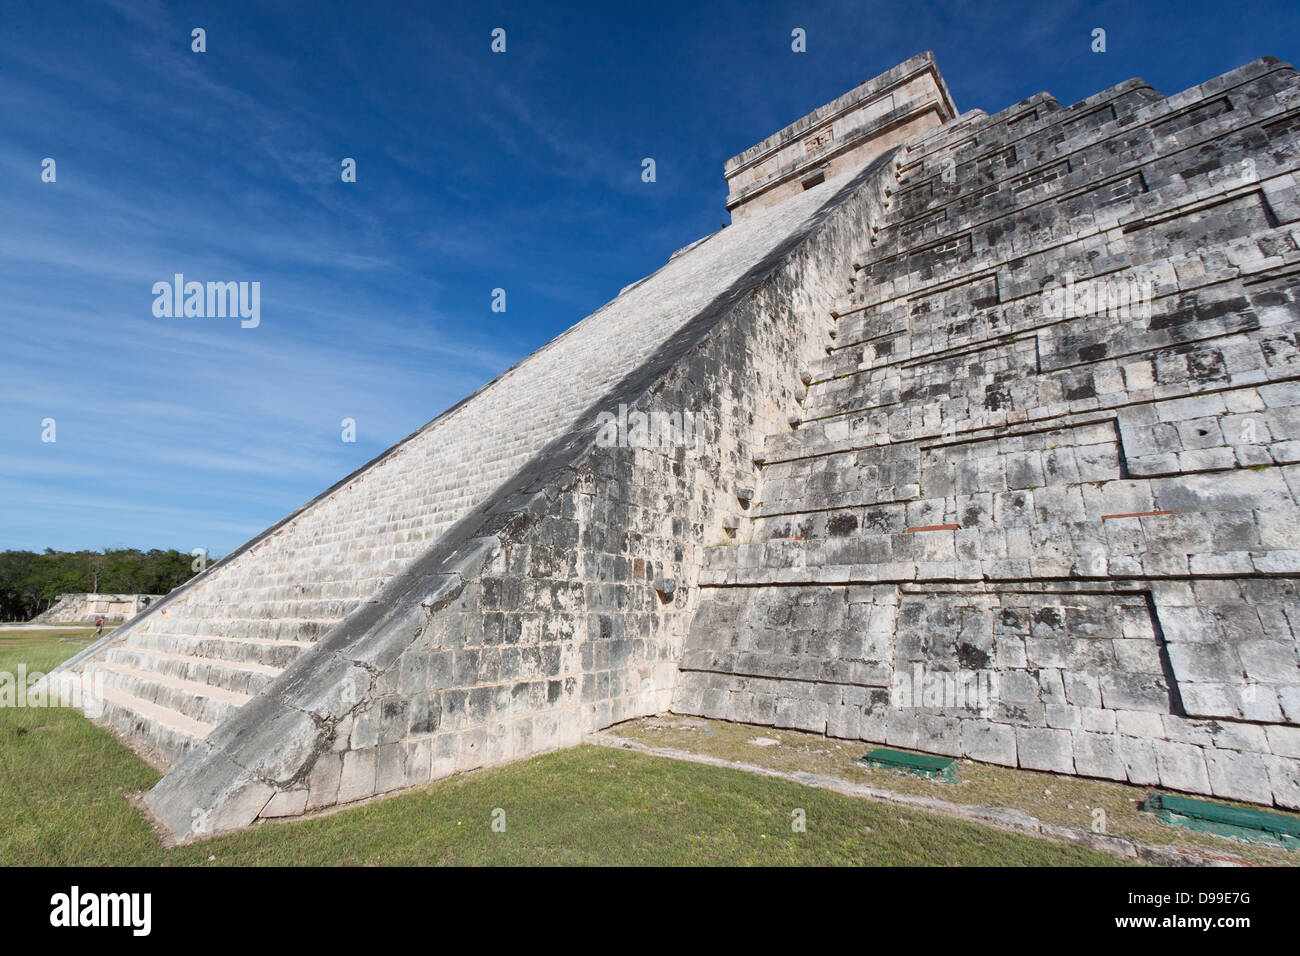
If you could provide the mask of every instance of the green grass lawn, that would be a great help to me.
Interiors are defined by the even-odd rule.
[[[1109,855],[731,770],[589,746],[440,781],[420,790],[309,820],[263,826],[190,846],[164,850],[126,798],[153,785],[159,775],[106,732],[66,709],[0,709],[0,864],[11,865],[647,864],[652,865],[1114,865],[1123,861]],[[84,644],[59,642],[59,631],[0,633],[0,671],[46,669]],[[791,814],[798,808],[806,815],[806,832],[793,832]],[[504,810],[504,833],[491,827],[496,809]]]

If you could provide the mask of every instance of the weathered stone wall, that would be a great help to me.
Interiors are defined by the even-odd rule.
[[[1300,606],[1297,602],[1300,459],[1300,250],[1300,84],[1290,66],[1265,59],[1166,100],[1134,80],[1063,110],[1044,93],[992,117],[970,113],[901,150],[890,206],[836,311],[826,356],[811,373],[799,428],[769,435],[757,503],[739,545],[710,551],[673,708],[681,712],[797,728],[1027,768],[1074,773],[1286,806],[1300,807]],[[951,692],[988,678],[994,690],[982,700]]]
[[[883,205],[886,164],[880,163],[847,182],[829,181],[790,235],[676,333],[648,362],[585,411],[578,426],[544,451],[426,554],[201,743],[148,795],[146,802],[173,833],[186,838],[247,824],[255,818],[297,814],[425,783],[434,778],[579,742],[583,733],[668,707],[695,598],[702,553],[750,498],[762,436],[782,422],[802,386],[796,374],[817,353],[828,323],[824,305],[853,261],[852,250]],[[698,443],[652,448],[601,447],[596,425],[600,411],[616,412],[620,404],[643,411],[692,412],[700,431]]]

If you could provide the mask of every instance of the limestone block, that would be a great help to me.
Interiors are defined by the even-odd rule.
[[[341,754],[330,753],[321,755],[313,766],[308,779],[308,796],[305,809],[314,810],[333,805],[338,801],[338,795],[344,758]]]
[[[1274,802],[1283,809],[1300,810],[1300,761],[1285,757],[1272,756],[1267,759],[1269,780]]]
[[[281,791],[275,794],[263,809],[260,815],[265,818],[283,817],[300,815],[307,808],[308,800],[308,790],[304,789]]]
[[[885,713],[885,741],[889,746],[907,749],[923,749],[920,733],[918,713],[913,710],[900,710],[892,708]]]
[[[1199,747],[1157,739],[1152,742],[1161,786],[1193,793],[1211,793],[1204,751]]]
[[[1017,741],[1015,728],[985,720],[963,720],[961,726],[961,742],[964,754],[974,760],[1013,767],[1017,766]]]
[[[1061,773],[1074,773],[1073,739],[1070,731],[1046,728],[1019,727],[1016,731],[1018,760],[1020,768]]]
[[[1161,780],[1155,754],[1154,743],[1151,739],[1120,735],[1119,740],[1120,755],[1123,760],[1128,781],[1136,786],[1160,784]]]
[[[1216,797],[1266,803],[1271,802],[1272,788],[1269,778],[1267,758],[1259,755],[1220,749],[1206,749],[1204,755],[1209,777],[1210,791]]]
[[[377,749],[372,747],[364,750],[352,750],[343,754],[342,766],[336,800],[340,803],[347,803],[373,796],[376,791]]]
[[[1117,780],[1127,780],[1128,772],[1118,735],[1104,733],[1095,733],[1080,729],[1073,733],[1074,770],[1081,775]]]

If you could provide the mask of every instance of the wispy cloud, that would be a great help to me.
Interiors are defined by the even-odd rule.
[[[890,8],[833,0],[791,7],[771,0],[583,5],[580,12],[507,0],[488,5],[293,3],[179,5],[157,0],[62,0],[6,6],[0,46],[0,472],[0,546],[202,545],[226,552],[499,373],[725,220],[722,161],[861,81],[922,49],[934,49],[961,108],[1000,109],[1043,88],[1068,102],[1138,73],[1168,93],[1267,52],[1295,61],[1300,40],[1294,4],[1265,3],[1248,19],[1230,6],[1203,4],[1179,20],[1113,0],[1042,7],[1023,0],[997,5],[926,0]],[[243,330],[235,320],[154,318],[151,286],[179,272],[199,281],[260,281],[263,324]],[[1084,54],[1089,28],[1111,30],[1107,56]],[[508,28],[509,53],[490,53],[489,30]],[[809,54],[789,51],[792,27],[808,29]],[[207,29],[208,53],[190,52],[191,27]],[[339,181],[342,158],[357,159],[357,183]],[[640,181],[642,157],[657,159],[658,182]],[[492,313],[489,294],[507,288],[509,312]],[[58,182],[41,183],[39,163],[56,158]],[[41,443],[42,419],[56,418],[58,442]],[[341,441],[342,418],[357,420],[357,443]]]

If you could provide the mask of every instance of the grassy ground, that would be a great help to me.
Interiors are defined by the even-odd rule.
[[[29,673],[38,670],[45,672],[86,647],[95,640],[94,629],[78,625],[37,629],[17,628],[11,625],[0,628],[0,670],[16,673],[19,664],[25,664]],[[105,626],[105,634],[112,628]]]
[[[420,790],[306,821],[265,825],[191,846],[164,851],[126,797],[151,786],[159,776],[110,735],[69,710],[0,708],[0,865],[514,864],[915,865],[1115,865],[1121,861],[1108,855],[734,771],[589,746],[441,781]],[[86,644],[84,632],[0,632],[0,671],[47,669]],[[806,833],[791,829],[795,809],[805,812]],[[495,832],[491,825],[496,809],[504,810],[505,832]]]
[[[1016,808],[1049,823],[1091,830],[1093,808],[1104,808],[1107,833],[1149,845],[1170,845],[1201,848],[1266,864],[1300,866],[1300,852],[1257,845],[1162,824],[1153,815],[1141,812],[1137,807],[1154,789],[959,761],[959,782],[931,781],[886,770],[862,768],[856,761],[874,745],[837,740],[809,733],[685,717],[649,717],[612,727],[613,734],[658,747],[671,748],[789,772],[807,771],[902,794],[931,797],[953,803]]]

